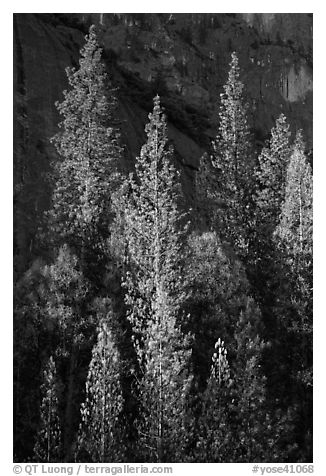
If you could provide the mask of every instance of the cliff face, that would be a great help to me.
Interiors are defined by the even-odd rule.
[[[14,88],[15,92],[14,169],[17,231],[15,242],[19,256],[26,256],[27,250],[33,251],[33,238],[43,210],[47,206],[50,193],[45,177],[50,162],[56,156],[48,139],[56,132],[59,119],[54,103],[62,98],[62,92],[67,86],[65,67],[77,64],[80,50],[89,25],[93,23],[101,25],[101,40],[104,47],[104,59],[114,83],[118,87],[119,109],[123,141],[126,146],[126,160],[132,162],[144,140],[144,127],[154,94],[159,92],[169,120],[169,133],[177,152],[177,158],[183,173],[183,183],[187,196],[191,200],[193,175],[201,154],[209,148],[210,141],[215,136],[219,95],[226,80],[230,55],[233,50],[238,52],[248,102],[250,106],[252,126],[258,145],[266,138],[277,116],[283,111],[294,129],[303,128],[308,148],[312,149],[312,14],[306,14],[42,14],[14,14]]]

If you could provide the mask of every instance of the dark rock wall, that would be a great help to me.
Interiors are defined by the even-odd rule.
[[[194,171],[203,152],[209,148],[211,139],[215,136],[219,95],[226,80],[230,55],[233,50],[238,51],[253,130],[258,146],[266,139],[276,117],[282,112],[286,113],[293,131],[303,127],[308,149],[312,150],[312,14],[14,14],[14,170],[15,214],[15,245],[20,268],[24,268],[25,262],[35,251],[34,238],[43,210],[48,207],[50,192],[46,176],[51,159],[55,159],[55,152],[48,139],[56,132],[59,119],[54,103],[62,98],[62,92],[67,86],[65,67],[77,64],[84,36],[91,22],[101,26],[101,40],[104,46],[104,58],[113,81],[118,88],[119,108],[118,112],[123,142],[126,147],[126,159],[130,167],[144,140],[144,128],[154,95],[159,92],[169,120],[169,133],[177,152],[177,159],[183,173],[183,183],[188,199],[192,199]]]

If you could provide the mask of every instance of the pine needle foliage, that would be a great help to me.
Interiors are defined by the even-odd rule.
[[[313,194],[312,173],[311,168],[305,156],[305,144],[304,144],[301,130],[297,134],[290,160],[287,169],[284,202],[282,203],[280,221],[275,234],[281,241],[285,247],[288,258],[292,259],[291,263],[298,271],[305,260],[307,265],[311,265],[312,261],[312,206]]]
[[[42,269],[42,273],[44,280],[40,290],[44,304],[44,309],[43,314],[47,322],[48,326],[55,330],[58,341],[57,354],[66,357],[71,353],[73,347],[85,344],[85,337],[87,337],[90,329],[94,328],[93,318],[90,313],[86,310],[89,297],[90,284],[84,276],[77,256],[71,252],[69,246],[65,244],[59,248],[57,256],[53,264],[45,265]]]
[[[285,198],[281,208],[280,222],[273,236],[279,253],[283,258],[284,269],[286,273],[287,292],[283,299],[291,303],[293,311],[287,321],[288,331],[296,333],[299,340],[296,345],[296,355],[295,360],[298,373],[296,377],[308,386],[312,386],[312,351],[313,287],[313,235],[313,185],[311,168],[305,156],[305,146],[300,130],[297,134],[287,171],[285,190]]]
[[[271,132],[271,136],[259,156],[255,176],[257,184],[257,190],[255,196],[256,207],[254,236],[251,249],[251,268],[248,272],[255,287],[264,317],[270,324],[270,328],[266,328],[267,332],[275,334],[275,318],[266,307],[270,307],[270,302],[277,297],[269,291],[276,286],[271,283],[275,280],[279,281],[278,276],[279,272],[278,265],[277,252],[273,235],[278,224],[282,205],[285,195],[286,172],[291,154],[291,138],[290,127],[284,114],[279,115]]]
[[[213,158],[213,163],[220,173],[221,181],[225,188],[225,195],[230,197],[230,203],[232,204],[231,197],[233,196],[235,200],[239,198],[238,194],[244,193],[247,180],[250,176],[251,171],[250,138],[250,131],[247,116],[247,112],[248,106],[245,104],[243,95],[244,85],[240,79],[240,73],[239,62],[237,54],[234,51],[231,56],[231,60],[227,83],[223,86],[224,91],[221,93],[219,113],[219,125],[217,137],[213,144],[215,154]]]
[[[140,414],[137,424],[139,449],[146,461],[176,461],[180,456],[183,422],[183,411],[190,382],[189,369],[189,361],[190,351],[187,347],[187,339],[183,336],[178,324],[178,318],[184,295],[184,286],[182,281],[183,251],[184,236],[187,230],[186,215],[179,210],[181,195],[179,175],[173,164],[173,150],[168,144],[166,119],[160,104],[160,98],[155,96],[153,112],[149,116],[149,122],[146,127],[147,140],[137,159],[135,177],[129,179],[129,194],[126,198],[124,220],[127,260],[125,281],[127,314],[133,329],[133,339],[140,367],[140,374],[138,379]]]
[[[77,430],[79,420],[78,409],[80,402],[83,383],[78,374],[78,369],[81,361],[91,349],[91,344],[96,326],[90,300],[90,285],[81,269],[80,263],[76,255],[72,253],[68,245],[64,245],[59,248],[58,254],[53,264],[44,266],[42,270],[44,280],[40,289],[42,296],[43,307],[42,311],[44,322],[50,334],[52,351],[55,352],[62,374],[62,381],[65,386],[65,392],[63,396],[64,413],[63,430],[65,458],[70,459],[75,431]]]
[[[138,444],[140,453],[145,461],[160,462],[166,461],[177,462],[183,461],[184,456],[184,447],[186,443],[186,432],[185,428],[187,416],[187,403],[191,384],[190,365],[191,352],[189,348],[189,341],[182,334],[176,323],[175,316],[169,308],[169,302],[165,293],[160,291],[155,304],[156,309],[151,323],[148,327],[146,339],[144,343],[143,353],[145,362],[141,367],[141,376],[139,382],[139,392],[140,416],[137,422],[137,428],[139,436]]]
[[[287,171],[284,201],[282,205],[279,224],[273,235],[279,252],[283,254],[284,262],[288,269],[288,275],[291,279],[292,285],[292,293],[291,300],[296,306],[302,318],[302,323],[298,324],[302,331],[312,333],[312,316],[313,258],[313,185],[311,168],[305,156],[305,146],[300,130],[296,138]]]
[[[95,26],[92,25],[86,38],[86,42],[81,52],[78,69],[70,68],[66,69],[70,89],[63,92],[64,100],[55,104],[63,119],[59,126],[61,130],[52,139],[60,159],[54,164],[55,174],[55,184],[52,199],[52,209],[48,212],[49,220],[50,234],[55,244],[68,243],[83,260],[91,253],[92,259],[98,259],[104,251],[105,241],[109,232],[109,224],[111,220],[111,194],[117,184],[118,176],[117,171],[121,157],[121,149],[118,143],[119,138],[115,124],[116,95],[101,59],[102,51],[98,43]]]
[[[206,206],[202,207],[203,211],[208,207],[211,212],[210,226],[217,231],[222,238],[232,244],[240,255],[246,255],[250,236],[253,207],[252,197],[254,164],[250,130],[248,119],[248,107],[244,99],[244,85],[240,79],[240,72],[238,56],[234,51],[231,56],[230,68],[227,81],[220,96],[219,115],[219,124],[216,137],[212,144],[213,154],[209,160],[206,155],[202,158],[197,176],[197,193],[202,200],[204,191],[206,190]]]
[[[86,383],[86,398],[81,407],[81,416],[82,420],[79,431],[78,446],[79,458],[85,456],[93,462],[119,462],[125,458],[125,447],[123,441],[123,430],[122,419],[123,401],[120,377],[120,358],[107,323],[102,320],[98,329],[98,340],[93,350]]]
[[[160,105],[160,100],[157,95],[154,100],[154,107],[153,112],[149,114],[149,122],[146,127],[147,140],[137,158],[135,168],[135,177],[130,177],[129,182],[130,193],[127,197],[124,216],[125,238],[127,245],[127,252],[128,270],[124,284],[126,291],[126,303],[128,307],[128,317],[133,327],[135,335],[139,336],[138,343],[146,336],[146,330],[150,323],[156,321],[155,314],[158,307],[157,303],[159,294],[163,293],[168,303],[168,309],[171,314],[177,313],[183,298],[182,269],[182,247],[183,239],[187,230],[186,214],[180,211],[179,206],[181,199],[181,189],[179,181],[179,174],[173,164],[173,150],[168,144],[166,119]],[[140,354],[142,346],[137,344]]]
[[[285,193],[286,172],[291,154],[290,136],[291,138],[290,127],[284,114],[280,114],[276,121],[274,128],[271,131],[271,138],[262,151],[258,158],[259,166],[257,173],[258,188],[259,188],[257,200],[258,210],[265,230],[264,233],[271,236],[277,225],[282,203],[284,199]]]

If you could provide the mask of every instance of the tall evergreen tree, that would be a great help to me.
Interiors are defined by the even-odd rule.
[[[102,50],[99,46],[95,27],[91,26],[81,53],[78,69],[66,68],[70,89],[64,92],[64,100],[56,105],[64,120],[59,125],[62,130],[54,136],[53,141],[60,158],[55,165],[55,184],[52,200],[52,208],[49,212],[50,237],[56,246],[67,242],[73,248],[84,264],[97,263],[103,255],[105,242],[109,232],[111,197],[112,191],[116,187],[117,171],[121,157],[121,149],[118,144],[118,136],[114,117],[116,102],[113,89],[101,59]]]
[[[256,199],[255,233],[252,242],[250,264],[247,268],[248,277],[255,291],[255,297],[259,304],[262,312],[265,325],[266,337],[277,343],[278,338],[277,331],[276,315],[272,310],[277,297],[276,292],[277,285],[281,271],[277,257],[278,253],[275,247],[275,242],[273,235],[278,224],[285,193],[286,170],[288,165],[291,153],[290,136],[290,128],[285,116],[281,114],[277,119],[275,125],[272,129],[270,139],[262,150],[258,158],[258,166],[256,172],[257,188]],[[276,362],[270,358],[271,371]],[[278,351],[274,357],[279,359]]]
[[[231,56],[230,68],[227,81],[223,88],[224,90],[221,96],[221,102],[219,112],[219,127],[216,139],[213,144],[215,153],[214,158],[214,165],[220,172],[222,180],[225,186],[229,188],[230,195],[241,192],[241,189],[245,184],[246,179],[250,177],[252,163],[251,162],[252,158],[250,154],[250,133],[247,116],[247,106],[244,102],[243,93],[244,86],[240,79],[240,69],[237,55],[234,51]],[[226,196],[228,195],[225,189]]]
[[[299,130],[294,146],[294,148],[288,168],[285,195],[285,200],[283,204],[281,212],[280,223],[276,231],[276,236],[278,236],[284,248],[286,256],[287,264],[290,265],[296,280],[295,290],[298,295],[300,302],[301,313],[306,313],[306,318],[302,323],[302,330],[309,331],[312,335],[312,310],[313,266],[313,190],[312,170],[304,154],[305,147],[300,130]]]
[[[125,458],[125,448],[123,438],[123,430],[122,419],[123,401],[120,377],[120,362],[119,355],[113,341],[111,333],[106,322],[102,321],[99,326],[97,342],[93,349],[86,385],[86,398],[81,407],[81,413],[82,421],[80,427],[78,442],[78,456],[84,453],[94,462],[119,462]]]
[[[277,250],[279,254],[283,272],[282,279],[283,285],[279,291],[279,297],[273,310],[279,317],[279,326],[283,331],[286,338],[285,344],[289,350],[288,372],[290,376],[292,385],[292,398],[297,409],[297,431],[299,446],[306,459],[311,458],[312,446],[312,395],[313,373],[312,365],[313,361],[313,309],[312,238],[312,199],[312,172],[304,153],[305,147],[302,137],[301,131],[299,131],[296,138],[287,171],[285,191],[285,198],[281,209],[280,222],[274,234]],[[301,438],[304,433],[305,438]]]
[[[136,177],[129,180],[130,193],[126,200],[124,223],[124,230],[127,247],[128,272],[125,279],[127,314],[133,328],[135,346],[140,366],[139,388],[140,392],[140,414],[138,425],[140,449],[148,461],[158,461],[177,460],[176,452],[180,450],[180,439],[182,435],[182,413],[189,383],[188,368],[189,352],[186,348],[186,343],[178,325],[178,318],[180,307],[184,294],[182,280],[182,242],[187,226],[183,223],[186,217],[178,208],[181,196],[178,174],[172,162],[172,150],[168,145],[166,120],[161,108],[158,95],[154,100],[154,107],[146,127],[147,139],[136,162]]]
[[[287,121],[284,114],[280,114],[276,121],[275,126],[271,131],[271,137],[269,142],[263,149],[259,157],[259,168],[257,173],[258,185],[259,189],[257,199],[258,211],[261,221],[264,226],[263,233],[269,237],[272,235],[277,225],[282,203],[284,199],[285,192],[286,172],[291,153],[290,139],[291,135]]]
[[[91,342],[95,328],[91,310],[91,304],[95,295],[105,289],[104,284],[108,261],[108,250],[107,243],[110,233],[112,195],[118,184],[118,170],[121,154],[115,116],[116,104],[115,94],[101,58],[102,50],[99,46],[95,27],[91,26],[84,46],[80,53],[79,68],[66,68],[70,89],[63,92],[64,100],[56,105],[63,119],[59,126],[61,130],[52,139],[60,159],[54,164],[55,180],[52,202],[52,208],[48,213],[48,234],[54,250],[58,254],[52,266],[46,266],[44,272],[47,281],[45,314],[50,322],[55,323],[55,339],[59,337],[58,350],[65,375],[63,379],[66,386],[65,403],[64,445],[66,458],[71,459],[73,433],[78,422],[75,409],[81,398],[82,379],[78,376],[78,367],[91,350]]]
[[[58,462],[62,460],[62,450],[61,427],[59,413],[58,386],[55,363],[52,356],[51,356],[44,371],[44,380],[41,388],[42,400],[40,410],[41,414],[40,423],[40,427],[34,449],[35,457],[38,462]]]
[[[247,106],[244,101],[243,92],[244,86],[240,79],[240,71],[237,54],[233,52],[231,56],[230,68],[227,81],[223,88],[219,112],[219,125],[217,135],[213,145],[212,170],[215,181],[211,194],[217,198],[216,225],[217,229],[224,239],[230,240],[240,254],[246,254],[250,232],[252,207],[252,182],[254,166],[252,147],[250,137],[250,131],[247,116]]]
[[[293,436],[292,447],[286,442],[292,460],[297,459],[299,454],[311,454],[311,445],[308,441],[311,436],[311,413],[309,409],[311,397],[309,389],[299,382],[300,378],[311,382],[311,346],[309,332],[302,332],[297,329],[310,320],[311,310],[307,312],[306,304],[311,303],[311,299],[299,299],[298,284],[301,280],[297,265],[299,254],[294,258],[290,251],[296,242],[297,252],[300,248],[300,234],[303,229],[303,222],[300,223],[300,201],[303,197],[302,193],[297,193],[300,188],[299,170],[303,171],[302,162],[297,156],[304,156],[304,146],[299,134],[293,148],[290,143],[290,128],[285,117],[282,113],[271,132],[270,140],[260,154],[257,175],[258,184],[256,233],[250,277],[258,298],[263,317],[265,332],[264,337],[270,341],[270,348],[263,361],[264,372],[267,378],[269,404],[274,414],[290,414],[289,418],[285,416],[284,426],[290,427]],[[305,288],[311,290],[311,285],[306,282]]]
[[[287,170],[284,201],[282,205],[279,223],[274,233],[274,237],[277,242],[278,248],[283,251],[287,265],[291,268],[293,274],[296,278],[296,290],[301,294],[301,298],[308,304],[309,309],[308,314],[312,314],[312,263],[313,241],[313,193],[312,170],[305,156],[305,146],[302,136],[302,132],[298,131]]]
[[[312,273],[312,202],[313,198],[312,189],[312,173],[311,168],[305,156],[305,143],[304,145],[301,130],[297,134],[292,153],[287,169],[285,188],[284,201],[281,208],[280,222],[275,232],[275,236],[284,247],[288,261],[295,272],[299,273],[305,268]]]
[[[124,230],[127,249],[128,270],[125,281],[126,295],[126,303],[128,307],[128,317],[133,326],[135,335],[139,336],[139,342],[146,336],[146,330],[155,312],[155,302],[160,292],[164,292],[167,296],[170,313],[177,313],[183,298],[183,287],[181,271],[182,257],[182,241],[186,231],[185,214],[181,212],[178,207],[181,199],[181,189],[178,179],[179,175],[172,163],[172,149],[168,145],[166,120],[161,108],[158,95],[154,100],[154,110],[149,116],[149,122],[146,127],[147,141],[141,150],[140,155],[137,159],[135,179],[131,177],[129,181],[129,188],[130,192],[125,204],[124,223]]]

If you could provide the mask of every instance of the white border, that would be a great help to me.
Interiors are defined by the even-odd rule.
[[[12,95],[13,91],[12,30],[12,13],[53,12],[104,12],[109,10],[113,12],[213,12],[217,10],[221,13],[229,12],[298,13],[314,12],[314,199],[314,379],[315,383],[314,398],[314,452],[315,474],[326,474],[325,455],[325,408],[326,402],[325,387],[326,373],[323,366],[326,359],[324,339],[325,339],[326,302],[324,298],[323,273],[326,268],[325,254],[326,240],[325,218],[326,214],[325,198],[326,180],[325,168],[326,158],[325,132],[326,126],[325,98],[326,78],[325,72],[326,50],[325,33],[326,23],[324,3],[315,1],[305,2],[276,0],[272,2],[204,1],[192,4],[167,0],[161,3],[151,1],[133,2],[120,0],[117,4],[111,4],[106,1],[67,1],[45,2],[24,0],[1,4],[2,21],[1,30],[2,59],[0,76],[2,97],[1,124],[2,137],[1,158],[1,239],[1,311],[2,340],[1,345],[1,382],[0,393],[1,427],[0,462],[5,464],[6,470],[1,470],[2,475],[12,474],[12,307],[12,136]],[[186,473],[204,470],[208,474],[251,474],[251,464],[229,464],[217,465],[207,464],[203,465],[193,465],[190,469],[185,465],[179,465],[174,474]]]

